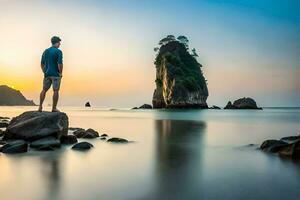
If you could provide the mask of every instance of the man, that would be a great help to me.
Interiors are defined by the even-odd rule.
[[[63,68],[62,53],[63,52],[59,49],[61,40],[59,37],[55,36],[51,38],[51,40],[52,46],[44,51],[42,55],[41,62],[41,68],[44,74],[43,86],[43,90],[40,94],[40,103],[38,111],[42,111],[43,107],[42,106],[47,92],[51,86],[52,84],[53,92],[53,97],[52,112],[59,112],[58,108],[57,110],[57,105],[59,97],[59,92],[62,74]]]

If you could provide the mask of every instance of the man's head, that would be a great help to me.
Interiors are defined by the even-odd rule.
[[[51,39],[51,41],[52,45],[58,48],[59,48],[61,40],[58,36],[53,36]]]

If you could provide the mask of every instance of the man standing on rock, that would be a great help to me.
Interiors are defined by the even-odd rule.
[[[42,55],[41,62],[41,68],[44,74],[43,85],[43,89],[41,93],[40,94],[40,102],[38,111],[42,111],[43,107],[42,106],[47,92],[51,86],[52,84],[53,90],[53,97],[52,112],[59,112],[58,108],[57,110],[57,105],[59,96],[59,92],[62,75],[63,67],[62,51],[59,49],[61,40],[59,37],[55,36],[54,35],[51,39],[52,46],[44,51]]]

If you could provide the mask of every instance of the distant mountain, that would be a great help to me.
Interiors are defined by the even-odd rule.
[[[28,100],[24,97],[20,91],[16,90],[5,85],[0,85],[0,106],[33,106],[35,105],[33,101],[29,100]]]

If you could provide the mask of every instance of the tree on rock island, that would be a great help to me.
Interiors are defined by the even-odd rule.
[[[153,108],[177,108],[196,107],[207,108],[206,102],[208,95],[207,85],[201,69],[202,65],[195,58],[199,56],[194,48],[191,54],[188,50],[188,38],[184,36],[179,36],[176,40],[173,35],[169,35],[159,41],[159,46],[154,49],[157,53],[155,61],[156,71],[156,88],[153,97]]]

